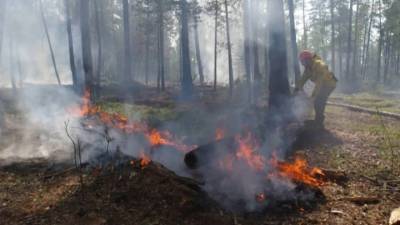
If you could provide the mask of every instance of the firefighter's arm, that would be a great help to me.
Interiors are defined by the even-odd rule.
[[[311,97],[313,98],[317,96],[316,95],[321,91],[323,80],[322,82],[322,78],[318,78],[315,83],[315,86]]]
[[[310,79],[311,74],[310,69],[306,68],[301,78],[296,85],[296,90],[298,90],[303,89],[303,88],[305,84],[308,80],[309,79]]]

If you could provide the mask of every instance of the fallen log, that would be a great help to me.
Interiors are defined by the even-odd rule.
[[[340,200],[344,201],[348,201],[354,203],[358,205],[371,204],[378,204],[380,201],[381,200],[377,197],[367,197],[358,196],[354,197],[350,197],[342,198]]]
[[[369,114],[374,115],[380,115],[385,117],[389,117],[395,119],[400,120],[400,114],[393,113],[384,111],[379,111],[366,108],[348,104],[338,103],[332,102],[328,102],[328,105],[340,107],[348,109],[352,111],[360,112]]]
[[[323,175],[319,178],[326,182],[327,181],[332,182],[343,185],[345,183],[349,180],[349,179],[345,171],[337,170],[332,170],[328,169],[320,168]]]
[[[218,153],[222,153],[224,151],[229,150],[233,151],[237,148],[237,144],[234,139],[235,138],[229,137],[231,138],[227,138],[204,145],[198,147],[185,155],[184,161],[187,167],[192,170],[197,169],[202,166],[208,165],[214,161],[215,157],[218,156]]]

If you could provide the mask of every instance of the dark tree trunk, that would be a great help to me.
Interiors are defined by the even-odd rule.
[[[388,82],[388,75],[390,62],[391,48],[391,39],[387,31],[386,37],[384,53],[384,65],[383,78],[383,82],[386,86]]]
[[[10,71],[9,69],[10,76],[11,86],[14,92],[16,92],[17,88],[15,76],[14,61],[13,63],[14,55],[14,47],[13,36],[12,38],[10,33],[9,44],[9,51],[10,67]]]
[[[99,7],[98,2],[100,0],[94,0],[95,15],[96,27],[96,34],[98,43],[97,62],[96,79],[95,84],[96,82],[96,88],[99,89],[101,84],[100,85],[101,80],[102,62],[102,58],[103,58],[102,54],[103,50],[102,43],[102,35],[100,27],[100,23],[101,25],[103,21],[100,21],[99,14],[100,14],[104,13],[101,11],[102,7]]]
[[[254,77],[253,88],[252,96],[253,96],[255,101],[258,97],[259,97],[261,88],[262,78],[259,61],[259,46],[258,39],[259,33],[258,35],[259,27],[259,21],[258,19],[254,20],[253,18],[259,18],[260,16],[260,4],[259,6],[260,1],[252,1],[251,5],[253,14],[250,18],[251,22],[252,37],[252,63],[253,63],[252,67],[253,71],[252,72]]]
[[[214,36],[214,89],[216,92],[217,88],[217,71],[218,53],[218,16],[219,10],[218,1],[216,0],[215,3],[215,19]]]
[[[57,79],[58,84],[61,85],[61,82],[58,70],[52,45],[49,34],[48,29],[47,23],[45,18],[43,9],[42,0],[39,0],[41,17],[43,25],[48,43],[49,48],[51,55],[51,57],[55,74]]]
[[[89,91],[93,91],[93,65],[92,61],[91,44],[90,26],[89,17],[89,0],[81,0],[80,3],[80,13],[81,29],[82,47],[83,67],[85,75],[85,90]]]
[[[352,45],[352,32],[353,6],[354,0],[350,0],[349,13],[350,13],[349,17],[348,26],[348,30],[347,47],[346,66],[346,78],[348,81],[349,79],[354,76],[350,74],[351,53]]]
[[[367,34],[367,39],[366,43],[365,52],[363,63],[362,76],[365,81],[366,77],[366,71],[368,67],[369,59],[369,50],[370,46],[371,34],[372,25],[374,17],[374,9],[373,11],[374,0],[372,0],[371,8],[370,17]]]
[[[123,17],[124,37],[124,73],[123,78],[125,82],[133,81],[132,80],[132,67],[131,63],[132,59],[131,55],[131,51],[130,30],[130,9],[129,0],[123,0]],[[126,82],[125,85],[127,84]]]
[[[233,76],[233,67],[232,58],[231,45],[230,30],[228,5],[227,0],[224,1],[225,9],[225,16],[227,39],[228,55],[229,73],[229,94],[231,98],[233,94],[234,77]]]
[[[289,0],[288,2],[289,6],[290,26],[291,41],[291,45],[293,61],[293,67],[295,75],[295,79],[296,83],[299,81],[300,77],[300,67],[298,59],[298,51],[296,33],[295,23],[294,14],[294,5],[293,0]]]
[[[188,11],[187,4],[186,0],[180,0],[181,16],[181,41],[182,61],[181,59],[182,65],[182,78],[181,82],[182,88],[182,97],[185,98],[191,98],[193,94],[193,83],[191,73],[190,51],[189,46],[189,41],[188,18]]]
[[[398,76],[400,75],[399,73],[400,69],[400,52],[398,49],[396,59],[395,71],[395,75]]]
[[[382,23],[382,5],[381,0],[378,0],[379,8],[379,28],[379,35],[378,50],[377,55],[378,53],[377,60],[377,66],[376,83],[378,83],[380,82],[381,74],[381,62],[382,50],[384,35],[384,31]]]
[[[331,64],[332,71],[333,73],[337,72],[335,71],[336,65],[336,57],[335,53],[336,49],[335,42],[336,44],[335,37],[335,21],[334,10],[335,6],[334,4],[334,0],[330,0],[330,4],[331,28],[331,58],[332,66]]]
[[[337,77],[343,76],[343,53],[342,49],[343,51],[342,41],[339,40],[338,45],[338,53],[339,69],[339,76]]]
[[[271,0],[269,10],[269,40],[270,41],[269,46],[270,74],[269,91],[270,91],[269,102],[270,107],[275,108],[282,109],[286,106],[286,102],[290,95],[290,91],[287,70],[287,57],[286,36],[285,31],[284,10],[283,1],[279,0]]]
[[[194,16],[194,28],[195,34],[194,32],[195,41],[196,57],[198,70],[199,74],[200,84],[202,87],[204,84],[204,77],[203,66],[202,62],[200,45],[199,41],[198,24],[198,20],[197,16]]]
[[[7,11],[6,8],[7,4],[7,0],[2,0],[4,1],[0,1],[0,56],[2,51],[3,36],[5,20],[5,15]]]
[[[355,23],[355,31],[354,36],[353,51],[352,66],[351,73],[353,78],[356,77],[357,70],[358,66],[358,59],[357,61],[358,53],[358,46],[359,28],[359,14],[360,0],[357,0],[356,2],[356,6]]]
[[[251,67],[251,39],[250,35],[252,30],[251,27],[252,25],[250,19],[250,12],[251,8],[249,0],[245,0],[243,4],[244,4],[243,16],[244,36],[244,61],[245,65],[246,79],[248,91],[248,99],[250,103],[252,100],[252,90],[251,79],[252,79],[251,72],[252,74]]]
[[[304,35],[303,33],[304,48],[307,49],[308,47],[308,43],[307,26],[306,22],[305,7],[305,0],[303,0],[302,8],[302,12],[303,26],[303,31]]]
[[[70,1],[68,0],[64,0],[64,1],[66,16],[67,33],[68,39],[69,58],[70,62],[70,67],[72,75],[72,80],[74,89],[77,90],[77,83],[78,85],[77,78],[77,74],[75,62],[74,47],[72,31],[71,16],[71,11]]]
[[[158,86],[160,90],[161,87],[161,91],[165,91],[165,72],[164,51],[164,17],[163,0],[159,0],[158,5],[158,39],[159,37],[158,46],[158,67],[159,65],[158,72],[159,82]]]
[[[150,16],[150,11],[151,10],[147,9],[146,14],[146,25],[147,25],[145,29],[146,35],[145,33],[146,38],[145,47],[145,84],[148,85],[149,81],[149,63],[150,45],[150,30],[149,25],[150,27],[150,20],[149,22]],[[148,6],[149,4],[149,0],[147,2]]]

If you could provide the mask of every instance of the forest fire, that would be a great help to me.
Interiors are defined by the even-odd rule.
[[[86,90],[84,94],[81,107],[73,108],[69,110],[71,114],[78,117],[82,117],[97,116],[99,119],[105,126],[116,129],[128,134],[140,133],[144,135],[148,141],[152,149],[163,145],[166,146],[170,146],[180,151],[186,153],[196,147],[183,144],[180,140],[175,140],[172,134],[168,131],[160,131],[156,129],[151,129],[146,123],[138,121],[129,121],[127,117],[123,115],[116,113],[110,113],[102,111],[100,107],[94,106],[90,103],[90,91]]]
[[[248,175],[257,177],[262,180],[261,189],[253,193],[253,201],[262,204],[267,201],[267,196],[273,198],[273,193],[268,192],[268,187],[269,183],[279,180],[302,184],[314,188],[321,187],[324,183],[323,179],[324,175],[322,171],[318,168],[310,168],[304,159],[295,158],[293,162],[281,162],[274,154],[269,158],[261,152],[262,148],[261,142],[255,134],[250,131],[243,132],[232,137],[227,137],[226,129],[220,128],[215,129],[215,141],[209,145],[199,147],[186,145],[175,139],[171,132],[163,130],[164,131],[149,127],[145,122],[133,122],[121,114],[104,112],[100,107],[91,105],[90,100],[90,93],[86,91],[83,98],[81,107],[71,110],[72,114],[78,117],[84,117],[89,119],[91,123],[95,123],[119,130],[127,134],[139,134],[143,135],[147,141],[149,149],[143,148],[138,155],[140,168],[146,168],[152,160],[152,155],[147,153],[163,146],[169,146],[185,154],[185,162],[187,166],[193,170],[197,166],[190,166],[187,161],[187,156],[193,155],[195,157],[205,153],[210,155],[204,157],[203,163],[216,163],[218,169],[214,172],[220,176],[235,180],[241,170],[247,171]],[[218,152],[217,157],[213,157],[214,152]],[[213,146],[219,144],[218,147]]]

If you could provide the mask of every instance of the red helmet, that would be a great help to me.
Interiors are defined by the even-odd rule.
[[[301,52],[299,56],[300,61],[305,61],[310,60],[312,59],[314,54],[310,51],[309,50],[305,50]]]

